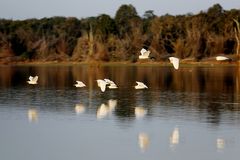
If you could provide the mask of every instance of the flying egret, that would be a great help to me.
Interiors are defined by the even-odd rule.
[[[170,63],[172,63],[175,69],[177,70],[179,67],[179,58],[173,57],[169,57]]]
[[[148,51],[144,48],[142,48],[140,52],[141,54],[140,56],[139,54],[139,59],[148,59],[149,57],[150,52],[148,49]]]
[[[137,85],[136,84],[135,89],[141,89],[148,88],[144,83],[136,81]]]
[[[37,84],[38,76],[32,77],[31,75],[29,78],[29,81],[26,82],[29,84]]]
[[[86,87],[86,85],[81,81],[76,81],[76,82],[75,86],[78,87]]]
[[[118,88],[116,84],[111,84],[107,87],[110,89],[114,89]]]
[[[228,57],[222,56],[217,56],[216,59],[218,61],[223,61],[230,60]]]
[[[110,85],[106,87],[110,88],[108,89],[114,89],[118,88],[116,84],[114,82],[109,79],[104,79],[104,81],[108,84]]]
[[[100,88],[102,92],[105,92],[106,88],[106,86],[108,83],[106,81],[99,79],[98,78],[97,83]]]
[[[116,84],[114,82],[109,79],[104,79],[104,81],[108,84]]]

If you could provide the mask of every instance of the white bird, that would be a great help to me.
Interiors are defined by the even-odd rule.
[[[171,62],[176,70],[179,68],[179,58],[173,57],[169,57],[170,62]]]
[[[85,87],[86,85],[81,81],[76,81],[76,82],[75,86],[78,87]]]
[[[100,79],[97,80],[98,87],[100,87],[101,91],[104,92],[105,92],[106,88],[106,85],[109,84],[105,81]]]
[[[108,84],[116,84],[114,82],[109,79],[104,79],[104,81]]]
[[[229,60],[229,58],[224,56],[217,56],[216,59],[218,61],[224,61]]]
[[[112,81],[109,79],[104,79],[104,81],[108,84],[110,85],[108,86],[107,87],[111,89],[115,89],[118,88],[116,84]]]
[[[107,87],[110,89],[114,89],[118,88],[116,84],[111,84]]]
[[[29,81],[26,82],[29,84],[37,84],[38,76],[32,77],[31,75],[29,78]]]
[[[139,59],[148,59],[149,57],[150,51],[149,50],[147,51],[146,49],[142,48],[140,52],[141,54],[139,57]]]
[[[144,83],[136,81],[137,85],[136,84],[135,89],[141,89],[148,88]]]
[[[135,107],[135,114],[136,118],[142,118],[147,114],[147,110],[142,107]]]

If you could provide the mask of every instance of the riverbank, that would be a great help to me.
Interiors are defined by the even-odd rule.
[[[0,59],[0,65],[25,65],[23,66],[34,65],[83,65],[102,66],[113,66],[124,65],[133,66],[137,65],[146,66],[165,66],[172,65],[169,61],[168,59],[161,61],[157,61],[149,59],[145,60],[139,60],[135,62],[127,61],[114,61],[116,62],[108,61],[109,62],[103,61],[90,60],[86,61],[68,61],[70,60],[63,61],[53,60],[55,61],[37,60],[26,60],[15,58],[14,60],[4,59]],[[215,65],[228,66],[232,65],[235,66],[240,65],[240,61],[236,60],[235,56],[234,60],[228,61],[217,61],[214,56],[209,58],[205,58],[200,61],[197,61],[193,59],[188,58],[186,59],[180,59],[180,66],[182,65],[186,66],[190,65],[190,66],[194,65],[198,66],[217,66]]]

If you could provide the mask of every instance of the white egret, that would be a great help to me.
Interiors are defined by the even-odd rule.
[[[136,118],[142,118],[147,114],[147,110],[142,107],[135,107],[135,114]]]
[[[170,63],[172,63],[175,69],[177,70],[179,67],[179,58],[173,57],[169,57]]]
[[[99,79],[98,78],[97,83],[100,88],[102,92],[105,92],[107,83],[106,81]]]
[[[29,84],[37,84],[38,76],[32,77],[31,75],[29,78],[29,81],[26,82]]]
[[[104,79],[104,81],[108,84],[116,84],[114,82],[109,79]]]
[[[137,85],[136,84],[135,89],[143,89],[148,88],[144,83],[136,81]]]
[[[86,85],[81,81],[76,81],[76,82],[75,86],[78,87],[86,87]]]
[[[116,84],[112,81],[109,79],[104,79],[104,81],[108,84],[110,85],[106,86],[110,89],[114,89],[118,88]]]
[[[216,60],[219,61],[225,61],[230,60],[228,57],[222,56],[216,56]]]
[[[114,89],[118,88],[116,84],[111,84],[107,87],[110,89]]]
[[[150,142],[149,137],[146,133],[139,133],[138,137],[138,141],[140,149],[143,151],[145,151],[148,147]]]
[[[140,52],[141,54],[139,57],[139,59],[148,59],[149,57],[150,51],[149,50],[147,51],[146,49],[142,48]]]

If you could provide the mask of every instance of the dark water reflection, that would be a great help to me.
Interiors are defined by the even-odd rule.
[[[85,65],[79,66],[54,66],[0,66],[0,128],[4,131],[0,135],[0,159],[15,159],[20,156],[24,159],[79,159],[80,152],[83,159],[179,159],[179,154],[182,159],[229,159],[230,156],[236,159],[240,146],[240,140],[239,136],[240,130],[240,69],[234,66],[224,67],[182,67],[177,71],[171,67],[165,66],[89,66]],[[103,94],[97,86],[96,79],[110,78],[120,87],[115,90],[107,90]],[[33,86],[25,83],[30,75],[39,75],[38,85]],[[134,90],[135,81],[142,81],[150,88],[146,90]],[[81,80],[88,86],[84,88],[74,88],[75,80]],[[27,156],[21,154],[27,150],[34,151]],[[45,148],[43,152],[39,152],[39,148]],[[108,150],[108,155],[104,155],[104,150]],[[36,149],[31,149],[32,145],[36,145]],[[206,156],[200,156],[203,152]],[[101,156],[94,156],[93,153]],[[59,156],[55,152],[60,152]]]

